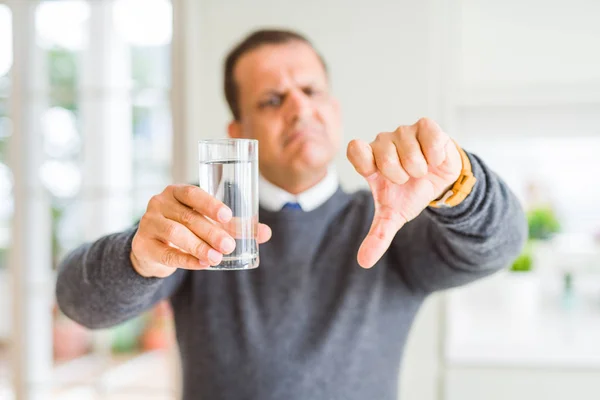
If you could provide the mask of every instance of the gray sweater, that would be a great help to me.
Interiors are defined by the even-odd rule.
[[[80,247],[67,256],[60,267],[56,291],[60,307],[67,316],[90,328],[110,327],[137,315],[162,299],[169,298],[174,310],[177,338],[182,359],[184,399],[231,400],[333,400],[391,400],[397,397],[399,369],[406,339],[414,317],[427,295],[435,291],[466,284],[507,266],[518,254],[526,237],[526,222],[520,205],[504,183],[475,156],[469,154],[477,181],[474,190],[462,204],[450,209],[427,209],[399,231],[386,255],[370,270],[361,269],[356,260],[357,251],[370,226],[375,211],[371,192],[364,191],[348,194],[339,189],[325,204],[310,212],[294,210],[275,212],[260,209],[260,220],[273,228],[272,240],[260,247],[260,267],[247,271],[179,271],[164,280],[139,277],[128,259],[136,228],[108,236]]]

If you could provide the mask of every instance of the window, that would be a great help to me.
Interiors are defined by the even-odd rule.
[[[0,318],[0,398],[8,398],[10,382],[7,354],[5,345],[9,338],[10,326],[8,322],[11,318],[10,296],[7,266],[7,253],[11,239],[11,221],[13,210],[13,198],[12,194],[13,178],[12,173],[6,163],[8,155],[7,148],[8,139],[11,134],[11,122],[8,116],[9,111],[8,97],[10,93],[10,75],[13,54],[12,47],[12,13],[6,5],[0,4],[0,314],[3,318]]]
[[[35,9],[35,41],[26,45],[39,56],[32,93],[39,122],[38,126],[44,154],[39,173],[45,192],[49,195],[52,219],[52,264],[54,271],[65,254],[84,242],[130,227],[142,214],[150,197],[159,192],[170,182],[171,143],[170,80],[171,3],[167,0],[123,0],[105,1],[67,0],[41,0]],[[52,331],[38,333],[53,337],[54,370],[47,386],[57,398],[91,397],[109,392],[118,395],[125,389],[129,395],[144,397],[150,389],[154,398],[172,398],[173,380],[157,381],[150,387],[140,380],[150,380],[151,372],[168,364],[167,353],[146,351],[166,348],[172,341],[169,306],[161,304],[149,313],[112,329],[100,332],[89,331],[69,320],[54,305]],[[7,138],[12,133],[8,115],[13,28],[10,9],[0,3],[0,315],[9,315],[9,292],[3,256],[10,243],[12,203],[12,175],[5,163]],[[0,398],[12,398],[8,389],[10,381],[5,354],[0,345]],[[9,327],[3,325],[7,318],[0,320],[0,343],[8,338]],[[26,318],[45,320],[46,316],[30,315]],[[26,294],[12,293],[15,301]],[[126,383],[121,379],[125,374],[130,378]],[[47,283],[52,291],[54,281]],[[91,369],[81,368],[82,362]]]
[[[42,135],[45,160],[40,171],[42,182],[51,196],[52,218],[52,251],[54,268],[67,249],[71,248],[78,244],[82,235],[79,201],[81,193],[82,166],[81,161],[82,156],[81,109],[79,90],[83,53],[86,49],[88,23],[90,16],[90,8],[85,1],[47,1],[40,3],[36,11],[36,33],[39,50],[42,54],[43,66],[41,73],[40,86],[36,88],[36,95],[45,106],[41,115],[40,127]]]
[[[0,269],[5,265],[5,256],[9,241],[9,222],[12,211],[12,198],[11,194],[12,186],[12,175],[6,164],[7,158],[7,145],[8,139],[11,134],[11,123],[8,117],[8,99],[10,88],[10,71],[12,63],[12,19],[10,10],[7,6],[0,4]]]

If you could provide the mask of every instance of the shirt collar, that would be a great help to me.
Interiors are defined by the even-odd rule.
[[[291,194],[268,181],[261,175],[259,177],[259,200],[262,207],[269,211],[279,211],[287,202],[297,203],[301,206],[303,211],[309,212],[317,208],[327,201],[337,190],[338,184],[338,177],[335,169],[332,165],[328,170],[327,175],[319,183],[305,191],[297,195]]]

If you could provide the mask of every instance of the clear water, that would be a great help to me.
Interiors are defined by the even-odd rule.
[[[233,218],[231,222],[226,224],[215,223],[223,227],[236,240],[236,248],[232,253],[224,256],[221,264],[208,268],[214,270],[235,270],[256,268],[259,263],[258,245],[256,240],[258,221],[258,202],[257,161],[226,160],[222,161],[199,162],[199,186],[204,190],[224,203],[232,210]]]

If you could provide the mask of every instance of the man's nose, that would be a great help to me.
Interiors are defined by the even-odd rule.
[[[312,113],[312,104],[308,95],[306,95],[303,91],[299,90],[294,90],[289,93],[286,106],[286,116],[288,120],[288,123],[294,123],[305,118],[310,116]]]

